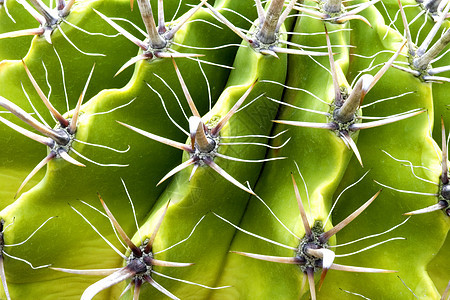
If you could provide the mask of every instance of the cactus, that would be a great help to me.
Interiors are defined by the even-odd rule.
[[[447,299],[450,295],[449,249],[450,203],[448,159],[449,104],[449,1],[375,0],[338,1],[254,0],[78,0],[72,1],[0,0],[0,299],[355,299]]]

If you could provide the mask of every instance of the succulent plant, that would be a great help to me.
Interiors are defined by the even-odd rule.
[[[400,0],[349,1],[243,0],[0,0],[0,233],[0,299],[355,299],[448,299],[450,295],[450,272],[448,266],[450,214],[450,193],[448,159],[450,56],[449,2]]]

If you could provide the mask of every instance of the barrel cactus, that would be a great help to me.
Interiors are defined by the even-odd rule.
[[[447,235],[450,225],[450,186],[448,161],[450,42],[449,1],[377,0],[340,1],[252,0],[0,0],[0,255],[1,299],[424,299],[446,299],[450,296],[449,245]]]

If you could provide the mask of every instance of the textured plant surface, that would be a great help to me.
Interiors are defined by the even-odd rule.
[[[450,54],[450,2],[402,0],[305,1],[287,0],[0,0],[0,276],[1,280],[0,299],[446,299],[450,298],[449,244],[447,236],[450,224],[450,185],[448,165]]]

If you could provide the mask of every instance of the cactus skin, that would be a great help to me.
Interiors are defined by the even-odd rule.
[[[315,220],[325,221],[328,193],[334,190],[350,158],[351,152],[334,132],[328,130],[287,126],[277,123],[274,134],[287,129],[294,138],[280,150],[271,150],[269,156],[280,157],[288,157],[288,159],[266,166],[259,180],[255,191],[285,224],[289,228],[300,238],[304,235],[299,217],[298,207],[294,196],[290,172],[296,172],[294,161],[298,162],[308,185],[312,207],[312,214]],[[301,293],[301,274],[296,266],[257,261],[229,252],[224,273],[219,281],[221,285],[232,285],[232,288],[215,292],[213,299],[234,299],[238,294],[249,299],[272,299],[284,291],[287,298],[298,298]],[[307,61],[309,57],[295,56],[289,61],[290,73],[287,81],[287,85],[306,89],[330,104],[334,98],[334,88],[329,73]],[[243,229],[287,245],[297,247],[299,242],[285,231],[260,202],[253,197],[240,224]],[[287,257],[293,256],[293,252],[238,232],[229,250]],[[329,107],[311,97],[307,98],[303,93],[295,91],[287,91],[283,99],[288,103],[299,107],[328,112]],[[300,120],[325,123],[329,120],[324,116],[305,112],[282,106],[278,119],[287,120]],[[297,30],[323,31],[323,25],[321,21],[313,23],[299,22],[295,25]],[[321,85],[311,81],[305,82],[297,79],[315,72],[317,77],[322,79]],[[332,35],[334,43],[345,43],[345,34]],[[273,284],[271,291],[264,291],[256,287]],[[315,39],[321,46],[325,44],[325,37],[321,35]],[[304,145],[303,140],[311,140],[316,146]],[[330,64],[325,56],[320,61],[325,65]],[[327,153],[329,148],[334,149],[333,155],[326,155],[323,151]],[[329,31],[342,26],[338,25],[329,27]],[[274,141],[274,145],[279,144],[282,136]],[[299,184],[301,177],[296,177]],[[310,167],[305,166],[307,160]],[[294,42],[299,43],[298,37]],[[314,158],[309,154],[315,153]],[[271,268],[271,272],[264,271]],[[301,196],[306,199],[305,194]]]
[[[162,254],[161,259],[173,261],[185,261],[194,260],[199,262],[197,266],[193,266],[194,271],[190,270],[182,270],[175,273],[166,268],[163,273],[178,277],[180,273],[187,280],[213,286],[221,272],[217,261],[225,256],[234,231],[213,216],[210,211],[231,218],[234,222],[238,221],[246,205],[248,198],[248,194],[236,188],[208,167],[204,166],[198,169],[189,183],[188,179],[191,172],[190,168],[179,173],[158,200],[156,207],[160,207],[170,200],[169,208],[161,231],[166,232],[181,222],[192,225],[185,228],[178,228],[176,233],[168,235],[162,233],[163,238],[155,243],[155,250],[162,249],[188,235],[191,227],[206,213],[205,219],[189,242],[190,252],[180,249]],[[205,121],[212,120],[224,115],[251,85],[255,81],[272,80],[283,83],[286,70],[286,57],[281,55],[279,60],[272,57],[267,57],[248,48],[241,48],[237,54],[233,70],[225,90],[211,111],[204,117]],[[276,115],[277,104],[267,100],[259,99],[253,104],[233,117],[221,132],[221,137],[246,135],[255,132],[268,136],[271,125],[268,120]],[[248,163],[229,161],[222,159],[216,161],[219,166],[240,182],[247,180],[252,184],[261,167],[259,163]],[[266,149],[259,147],[219,146],[219,153],[243,159],[259,159],[263,157]],[[183,285],[173,281],[161,280],[169,290],[183,294],[187,297],[206,297],[209,291],[195,287]],[[257,82],[244,105],[264,91],[267,83]],[[282,88],[270,90],[270,97],[280,97]],[[153,291],[149,290],[149,294],[152,298],[159,297]],[[144,228],[152,224],[152,215],[144,226]],[[219,194],[228,195],[222,198],[215,197]],[[214,205],[211,205],[211,199],[215,199]],[[217,231],[221,232],[220,236],[215,235]],[[204,252],[204,248],[208,248],[208,253]],[[243,75],[241,70],[248,70]],[[142,232],[152,232],[147,229]],[[215,183],[211,189],[211,182]],[[184,160],[188,159],[184,154]],[[190,273],[185,275],[183,271]]]
[[[124,178],[131,190],[140,190],[134,196],[142,200],[135,205],[138,209],[138,219],[141,220],[150,209],[162,189],[153,188],[159,180],[170,168],[170,162],[160,158],[162,153],[172,157],[178,156],[176,152],[172,153],[158,145],[154,145],[152,153],[145,154],[146,160],[139,159],[142,170],[137,172],[135,168],[113,169],[94,166],[86,170],[71,166],[66,166],[65,162],[57,161],[48,165],[48,175],[42,183],[42,191],[38,188],[23,198],[2,216],[10,222],[9,215],[16,216],[16,209],[27,215],[23,207],[34,207],[33,202],[37,202],[49,215],[65,216],[66,220],[76,216],[65,200],[61,200],[54,207],[51,199],[47,199],[45,195],[52,194],[54,198],[65,199],[71,193],[71,200],[81,199],[96,205],[95,197],[88,197],[99,191],[107,199],[118,199],[110,205],[112,211],[124,211],[128,209],[127,201],[122,201],[125,195],[119,178]],[[119,140],[121,136],[127,136],[129,132],[117,124],[115,120],[128,121],[128,117],[142,124],[146,123],[159,129],[162,124],[167,128],[166,133],[170,136],[179,136],[177,129],[166,117],[159,99],[155,97],[152,111],[148,109],[147,95],[152,92],[145,82],[149,83],[157,90],[167,89],[159,79],[152,74],[158,70],[166,69],[172,78],[164,80],[176,81],[171,60],[162,60],[151,63],[143,62],[137,65],[136,77],[122,90],[105,90],[82,108],[83,115],[78,126],[77,139],[109,146],[108,140]],[[69,236],[65,243],[59,233],[63,235],[68,234],[63,232],[56,233],[51,230],[47,231],[48,236],[60,241],[61,250],[52,250],[65,256],[66,243],[74,245],[84,232],[89,232],[87,241],[92,241],[84,246],[80,245],[72,253],[74,259],[84,257],[86,266],[96,267],[96,252],[103,259],[98,267],[105,265],[113,265],[111,261],[117,261],[116,254],[110,252],[107,245],[89,228],[81,218],[76,218],[73,223],[77,227],[86,229]],[[129,161],[146,153],[146,145],[142,143],[142,150],[138,147],[126,154],[113,154],[108,157],[111,162],[125,164],[124,160]],[[83,145],[75,143],[74,147],[86,156],[104,162],[105,158],[104,154],[99,157],[97,149],[90,149]],[[137,98],[135,103],[107,115],[89,116],[94,113],[105,112],[130,102],[133,98]],[[66,264],[55,256],[49,258],[54,266],[60,267],[75,268],[78,263]],[[151,169],[156,181],[151,184],[144,184],[148,179],[140,176],[145,169]],[[65,277],[48,269],[41,278],[57,278],[54,282],[65,279]],[[193,97],[204,100],[203,110],[207,103],[207,98],[203,89],[195,89]],[[182,117],[181,112],[174,116],[173,112],[178,110],[178,105],[173,98],[171,104],[167,106],[172,116],[178,119]],[[205,35],[205,30],[193,30],[188,34],[181,34],[178,42],[183,43],[183,38],[194,36],[195,43],[195,33]],[[124,230],[130,230],[130,226],[134,226],[134,221],[130,217],[127,222],[119,219]],[[53,251],[43,248],[41,254],[35,253],[36,260],[46,260],[45,255]],[[107,226],[107,220],[91,212],[91,216],[87,215],[87,219],[99,219],[104,224],[99,228]],[[10,292],[20,298],[25,289],[15,289],[11,285]],[[32,224],[41,222],[42,215],[33,220],[27,219],[28,226],[34,227]],[[88,189],[78,189],[79,185],[89,181],[94,184]],[[128,139],[116,148],[124,149],[132,140]],[[18,249],[18,256],[26,256],[26,249]],[[80,292],[73,294],[80,294],[84,288],[77,285],[72,288]],[[196,67],[198,63],[186,61],[186,66]],[[104,181],[110,175],[116,177],[117,181]],[[224,76],[219,72],[215,72],[214,76],[216,80]],[[67,181],[67,177],[82,179],[74,182]],[[7,243],[14,243],[14,238],[10,234]],[[20,220],[17,216],[15,226],[20,226]],[[147,185],[149,189],[138,189],[142,185]],[[226,63],[227,56],[223,55],[224,59],[219,63]],[[197,77],[202,76],[197,66]],[[86,287],[86,283],[80,282],[80,286]],[[59,294],[58,290],[53,290],[52,294]],[[15,274],[20,274],[25,271],[18,270]],[[54,288],[63,287],[55,283]],[[92,247],[97,249],[90,254]],[[168,77],[159,72],[161,77]],[[50,205],[52,209],[43,208]],[[180,98],[183,92],[178,91]],[[165,95],[173,95],[168,91]],[[21,278],[26,282],[31,280]],[[89,255],[93,260],[89,262]],[[145,112],[140,115],[136,112]],[[195,25],[203,23],[191,23]],[[139,140],[139,136],[133,135]],[[185,66],[182,62],[181,67]]]
[[[163,260],[196,263],[188,268],[155,268],[167,275],[212,286],[234,285],[229,288],[213,291],[158,277],[156,281],[181,299],[274,299],[310,299],[308,288],[301,290],[301,273],[297,267],[253,260],[227,251],[231,250],[289,256],[293,254],[243,234],[211,214],[216,213],[247,230],[294,246],[297,241],[286,233],[256,198],[249,195],[207,168],[200,168],[189,183],[191,167],[182,171],[165,184],[155,187],[159,180],[182,160],[179,151],[144,138],[116,123],[120,121],[180,142],[187,138],[168,119],[157,96],[146,83],[161,93],[171,116],[185,128],[186,123],[172,94],[154,73],[160,75],[174,89],[186,111],[184,96],[170,60],[142,61],[113,79],[114,74],[124,62],[138,53],[136,46],[122,37],[106,38],[88,36],[63,24],[63,28],[83,50],[109,54],[105,57],[83,56],[66,42],[57,31],[51,37],[64,65],[70,104],[68,109],[73,109],[95,60],[97,65],[84,102],[76,136],[80,140],[130,150],[123,154],[76,143],[72,146],[80,153],[102,163],[129,164],[127,168],[103,167],[88,163],[86,168],[72,166],[59,159],[53,161],[30,182],[18,199],[12,198],[22,180],[45,154],[43,146],[27,139],[0,123],[0,218],[5,221],[4,241],[6,245],[21,242],[47,219],[54,216],[23,245],[0,250],[39,265],[79,269],[122,267],[123,261],[68,204],[77,209],[101,231],[115,246],[119,247],[107,218],[83,204],[80,199],[102,210],[96,194],[100,193],[128,235],[140,243],[129,204],[120,179],[125,181],[134,203],[141,234],[150,235],[162,207],[170,203],[167,215],[155,242],[155,252],[186,238],[198,220],[206,215],[189,240],[157,257]],[[223,146],[219,152],[240,158],[288,156],[286,160],[250,166],[217,158],[217,163],[241,183],[249,180],[256,193],[300,236],[302,229],[289,173],[293,171],[307,211],[306,194],[293,162],[297,162],[308,187],[314,219],[324,221],[336,196],[369,169],[367,177],[343,195],[325,227],[330,229],[381,188],[374,180],[397,189],[436,193],[437,187],[413,177],[410,170],[380,151],[384,150],[396,158],[408,160],[430,170],[414,169],[417,175],[438,184],[440,173],[440,126],[434,126],[435,143],[429,133],[442,114],[448,127],[448,84],[423,83],[410,75],[391,68],[364,100],[364,104],[410,91],[414,93],[362,109],[365,116],[385,116],[425,107],[429,112],[399,123],[360,132],[357,143],[365,168],[332,132],[289,127],[289,131],[273,141],[272,146],[277,146],[291,136],[290,142],[281,149],[268,151],[252,146]],[[349,265],[399,270],[398,274],[358,274],[329,271],[317,299],[350,299],[349,291],[374,299],[414,299],[439,299],[450,277],[446,264],[449,247],[447,236],[450,220],[443,212],[437,211],[429,214],[411,217],[406,224],[376,241],[401,236],[408,240],[390,242],[354,256],[339,258],[338,262]],[[333,93],[329,73],[307,57],[279,55],[279,60],[256,53],[250,48],[212,50],[185,49],[174,45],[174,50],[206,55],[200,59],[235,66],[232,72],[203,64],[212,92],[212,99],[220,99],[205,118],[225,113],[255,80],[260,79],[247,101],[263,92],[268,96],[299,106],[318,109],[326,106],[312,98],[261,80],[270,79],[284,83],[284,72],[279,65],[288,62],[288,85],[302,87],[328,101]],[[41,60],[46,63],[52,88],[52,103],[62,112],[66,112],[59,63],[50,44],[41,37],[0,40],[0,95],[32,112],[19,83],[24,85],[33,102],[49,124],[54,125],[25,74],[21,61],[6,61],[23,57],[44,92],[48,91]],[[341,83],[347,86],[372,61],[352,54],[371,56],[382,50],[397,51],[401,43],[402,25],[397,22],[400,33],[386,29],[380,3],[361,13],[372,25],[372,29],[358,19],[342,24],[327,24],[327,29],[348,28],[353,30],[330,34],[332,45],[352,45],[356,48],[334,48]],[[23,262],[11,258],[3,256],[11,299],[79,299],[88,286],[102,278],[61,273],[45,268],[33,270]],[[338,244],[383,231],[405,220],[403,213],[435,204],[437,197],[406,194],[385,188],[376,201],[355,221],[329,242]],[[275,104],[263,97],[234,116],[222,135],[274,134],[289,126],[271,124],[271,119],[310,121],[310,114]],[[114,30],[94,12],[92,7],[111,17],[125,16],[143,29],[137,5],[130,11],[130,0],[86,1],[78,0],[70,19],[91,31],[114,34]],[[240,41],[226,28],[222,29],[194,21],[180,31],[175,40],[189,45],[213,47]],[[177,59],[177,63],[201,115],[208,112],[208,93],[196,61]],[[0,6],[0,32],[12,31],[35,21],[13,0],[6,1],[12,15],[25,21],[14,25]],[[253,1],[217,0],[214,7],[233,9],[252,21],[257,17]],[[287,22],[301,24],[292,31],[324,32],[322,22],[305,17],[290,17]],[[325,37],[296,35],[289,40],[308,45],[325,45]],[[127,281],[98,294],[94,299],[118,299]],[[240,17],[224,9],[222,13],[239,27],[246,29],[252,26]],[[140,299],[165,298],[147,284],[141,291]],[[204,7],[196,16],[222,25]],[[387,62],[391,53],[377,55],[374,64]],[[178,2],[164,1],[167,11],[175,11]],[[398,9],[391,0],[387,8],[390,15]],[[362,248],[359,244],[345,249],[345,253]],[[329,69],[327,57],[316,59]],[[2,109],[0,116],[18,121]],[[105,112],[115,108],[111,113],[89,117],[93,113]],[[183,0],[181,12],[190,9]],[[447,64],[448,55],[438,63]],[[250,66],[256,61],[265,67]],[[322,115],[314,121],[324,122]],[[6,298],[0,288],[0,299]],[[123,297],[131,300],[131,292]],[[152,1],[155,16],[156,1]]]
[[[393,87],[390,78],[394,78],[406,86],[415,87],[416,93],[383,106],[374,106],[366,111],[379,114],[383,111],[391,113],[397,112],[402,101],[401,107],[427,107],[430,112],[429,121],[423,115],[417,118],[375,129],[371,129],[371,133],[361,132],[358,143],[362,154],[369,153],[366,165],[372,169],[368,175],[368,181],[363,188],[349,190],[338,205],[334,215],[335,219],[339,220],[347,214],[340,214],[345,210],[349,212],[350,208],[342,209],[363,195],[363,199],[381,187],[369,181],[374,179],[403,190],[426,191],[433,193],[436,187],[418,180],[408,179],[404,169],[379,150],[384,150],[395,157],[411,161],[415,165],[422,165],[432,170],[431,174],[418,175],[436,182],[440,173],[439,162],[434,149],[434,143],[429,134],[429,124],[432,120],[432,108],[431,87],[418,81],[408,74],[403,74],[396,70],[390,70],[390,77],[380,80],[380,86],[375,87],[374,94],[383,99]],[[420,265],[426,265],[441,246],[448,231],[448,221],[439,210],[435,215],[423,215],[421,219],[412,218],[394,235],[406,237],[409,243],[416,245],[411,247],[396,241],[372,250],[370,255],[355,255],[343,260],[348,263],[369,264],[377,257],[384,257],[384,261],[389,260],[390,268],[399,270],[399,275],[420,299],[437,299],[439,296],[428,276]],[[410,207],[425,206],[437,203],[434,197],[413,196],[384,189],[379,202],[374,203],[372,210],[368,210],[366,216],[356,221],[362,229],[357,232],[343,231],[341,236],[344,242],[355,238],[368,228],[373,232],[382,232],[387,224],[399,223],[403,218],[401,214]],[[409,299],[412,295],[394,275],[381,276],[377,275],[363,275],[358,277],[369,285],[367,289],[356,286],[346,274],[339,274],[339,285],[337,282],[338,274],[329,274],[334,280],[332,285],[323,287],[324,297],[334,295],[337,285],[343,289],[359,293],[367,297],[389,297],[380,288],[389,284],[390,293]],[[373,48],[386,49],[401,39],[392,32],[386,39],[376,44],[372,42],[377,39],[368,34],[363,37],[372,41],[369,49],[363,40],[357,44],[359,53],[364,55],[365,51],[373,53]],[[377,11],[368,9],[365,15],[375,27],[372,35],[384,36],[386,30]],[[352,159],[338,191],[361,176],[363,172]],[[364,60],[355,58],[354,63],[355,70],[363,68]],[[424,261],[413,265],[402,262],[414,258],[415,262]],[[362,29],[359,25],[352,34],[359,35]],[[377,139],[377,149],[369,145]],[[419,230],[414,228],[429,226],[429,229]],[[400,149],[396,147],[399,143],[405,146]],[[349,70],[349,74],[356,74],[354,70]],[[401,143],[400,138],[409,141]],[[372,97],[368,96],[367,101],[371,101]],[[368,230],[362,235],[369,235]],[[402,271],[407,266],[408,271]]]
[[[37,24],[36,20],[24,9],[22,5],[15,1],[7,1],[0,9],[0,34],[12,31],[31,28]],[[29,48],[32,39],[31,35],[14,39],[4,39],[0,40],[0,60],[9,59],[19,59],[25,56]],[[15,23],[11,20],[6,12],[5,5],[8,9],[8,13],[15,19]],[[11,51],[10,49],[15,49],[15,51]]]
[[[446,84],[433,84],[433,90],[434,117],[433,136],[435,140],[439,140],[440,134],[440,124],[441,116],[444,116],[444,122],[447,129],[450,125],[448,111],[448,97],[446,97]],[[439,18],[440,14],[430,14],[428,13],[423,15],[416,21],[409,26],[414,43],[418,42],[416,46],[420,46],[423,42],[433,27],[435,23]],[[423,5],[418,6],[416,1],[401,1],[405,12],[406,18],[410,23],[415,16],[424,12]],[[380,12],[384,15],[390,14],[391,19],[400,10],[397,1],[383,1],[387,8],[387,13],[377,5]],[[449,55],[443,55],[443,57],[432,63],[432,67],[444,67],[450,64]],[[436,36],[432,40],[431,45],[436,42],[443,32],[445,32],[450,26],[448,19],[443,21]],[[395,24],[401,34],[404,29],[404,25],[399,17]],[[437,76],[448,77],[449,71],[437,74]],[[448,50],[448,45],[439,55],[439,56]],[[423,17],[427,15],[426,19]]]
[[[65,81],[67,88],[68,107],[73,110],[85,84],[85,80],[78,80],[70,74],[77,74],[86,78],[95,62],[96,68],[85,99],[89,99],[103,89],[123,86],[129,79],[130,73],[121,75],[104,83],[104,78],[111,78],[117,70],[117,66],[109,63],[109,59],[117,60],[118,64],[123,63],[128,59],[120,55],[132,56],[135,52],[134,47],[125,41],[122,37],[114,38],[100,37],[100,44],[94,48],[89,40],[99,36],[91,37],[82,32],[70,27],[63,27],[67,36],[82,49],[108,55],[108,60],[102,57],[82,56],[56,31],[52,36],[52,46],[43,38],[38,36],[34,38],[24,60],[33,75],[44,93],[48,92],[43,62],[48,70],[48,80],[52,87],[51,102],[59,112],[64,113],[67,109],[58,59],[52,47],[58,52],[65,70]],[[6,148],[1,155],[1,173],[4,178],[1,182],[2,191],[8,201],[1,204],[1,208],[12,202],[15,193],[21,182],[34,167],[46,155],[41,145],[20,136],[16,147],[8,147],[11,129],[3,125],[0,144]],[[0,90],[0,95],[16,104],[28,112],[33,111],[24,94],[21,87],[21,82],[34,105],[52,127],[54,122],[49,116],[45,107],[32,86],[25,72],[21,61],[13,61],[3,60],[0,64],[2,84]],[[109,7],[97,0],[89,6],[85,5],[77,8],[66,20],[78,25],[84,17],[88,17],[89,22],[82,21],[82,28],[94,32],[114,33],[109,29],[99,25],[101,19],[92,11],[91,7],[115,11],[120,8],[126,11],[128,1],[113,1]],[[39,182],[43,175],[42,171],[27,188]],[[129,13],[122,15],[136,22],[137,18]],[[4,116],[9,120],[18,124],[16,117]],[[7,48],[8,52],[12,52],[11,48]]]

